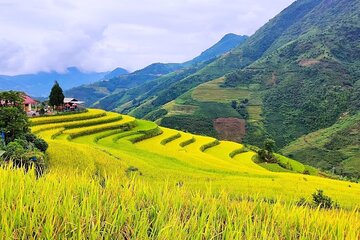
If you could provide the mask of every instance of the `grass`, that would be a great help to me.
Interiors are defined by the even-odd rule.
[[[168,111],[167,116],[175,115],[188,114],[192,114],[199,108],[196,106],[190,105],[186,105],[176,104],[175,101],[172,101],[164,105],[164,109]]]
[[[251,151],[243,152],[243,145],[222,140],[215,145],[216,139],[192,134],[166,128],[160,128],[160,132],[153,134],[158,126],[152,122],[141,120],[134,120],[134,124],[128,129],[110,129],[102,128],[102,131],[91,131],[74,139],[69,139],[63,128],[44,130],[37,133],[48,141],[49,168],[47,174],[38,180],[31,174],[25,174],[21,171],[0,168],[0,183],[7,188],[0,188],[0,203],[2,207],[0,238],[45,238],[49,239],[58,238],[90,239],[139,238],[179,239],[200,238],[257,238],[286,239],[302,238],[307,239],[324,239],[341,238],[356,239],[359,235],[359,223],[358,198],[360,191],[360,184],[288,172],[272,172],[253,162],[255,153]],[[302,197],[310,201],[311,194],[320,188],[343,208],[325,211],[297,205],[297,201]],[[133,137],[148,136],[135,143],[131,142]],[[95,124],[92,129],[98,129],[105,124]],[[83,132],[84,128],[68,129]],[[180,146],[185,142],[189,143],[185,146]]]
[[[224,82],[225,78],[223,77],[205,83],[200,85],[193,90],[191,95],[194,100],[205,102],[209,101],[227,103],[231,102],[232,100],[249,98],[251,93],[248,89],[238,88],[223,88],[219,86]]]
[[[249,121],[261,121],[263,119],[262,114],[262,106],[256,105],[251,105],[247,107],[247,110],[249,114]]]
[[[38,180],[31,174],[24,174],[21,170],[11,171],[0,168],[0,183],[8,188],[0,188],[0,200],[2,204],[2,222],[0,234],[0,238],[5,239],[149,239],[209,239],[213,238],[228,239],[296,239],[300,237],[304,239],[358,239],[360,232],[359,215],[355,209],[351,211],[338,210],[326,211],[298,206],[294,203],[285,203],[280,199],[265,199],[259,196],[234,196],[224,191],[214,195],[209,185],[201,191],[195,191],[185,186],[180,187],[172,181],[154,185],[139,181],[123,180],[123,184],[119,184],[120,179],[116,177],[99,178],[70,173],[58,174],[52,173]]]

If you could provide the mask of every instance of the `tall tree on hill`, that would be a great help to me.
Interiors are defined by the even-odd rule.
[[[49,98],[49,105],[51,106],[55,106],[57,107],[62,105],[64,100],[64,96],[63,91],[58,82],[56,80],[51,90]]]

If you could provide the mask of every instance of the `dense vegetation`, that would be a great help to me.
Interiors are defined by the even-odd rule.
[[[41,175],[45,169],[46,159],[46,155],[44,154],[48,147],[48,144],[42,139],[30,133],[28,118],[23,108],[24,96],[22,92],[16,92],[10,91],[8,92],[0,92],[0,131],[1,135],[0,146],[0,150],[4,152],[0,161],[1,166],[6,163],[10,163],[17,167],[23,167],[27,170],[31,167],[35,167],[37,175]]]
[[[291,157],[299,160],[303,162],[334,173],[351,178],[360,179],[360,149],[359,147],[360,139],[359,135],[360,131],[360,115],[359,113],[353,116],[343,116],[342,119],[332,126],[303,136],[282,149],[283,153]]]

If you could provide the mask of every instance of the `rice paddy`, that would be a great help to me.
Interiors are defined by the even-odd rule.
[[[360,223],[359,204],[360,188],[359,184],[290,172],[272,172],[257,164],[253,160],[255,152],[245,150],[243,145],[161,127],[152,122],[137,119],[127,116],[90,109],[87,113],[64,116],[65,121],[59,121],[60,116],[34,119],[32,130],[48,141],[49,168],[46,174],[37,180],[31,173],[25,174],[20,170],[0,169],[0,179],[2,186],[8,186],[0,189],[0,203],[3,210],[0,214],[0,239],[61,239],[65,238],[78,239],[261,239],[360,239]],[[324,210],[305,206],[298,206],[297,202],[302,197],[311,202],[311,196],[317,189],[321,189],[341,206],[341,209]],[[303,165],[292,164],[300,171]]]

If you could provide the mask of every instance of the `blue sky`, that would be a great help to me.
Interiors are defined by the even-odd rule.
[[[118,67],[123,67],[129,70],[136,70],[154,62],[181,62],[191,59],[216,42],[224,35],[230,32],[243,35],[251,35],[260,27],[282,10],[293,2],[292,0],[146,0],[29,0],[0,0],[0,74],[13,74],[34,73],[40,71],[54,71],[63,72],[68,66],[75,66],[84,71],[107,71]]]

